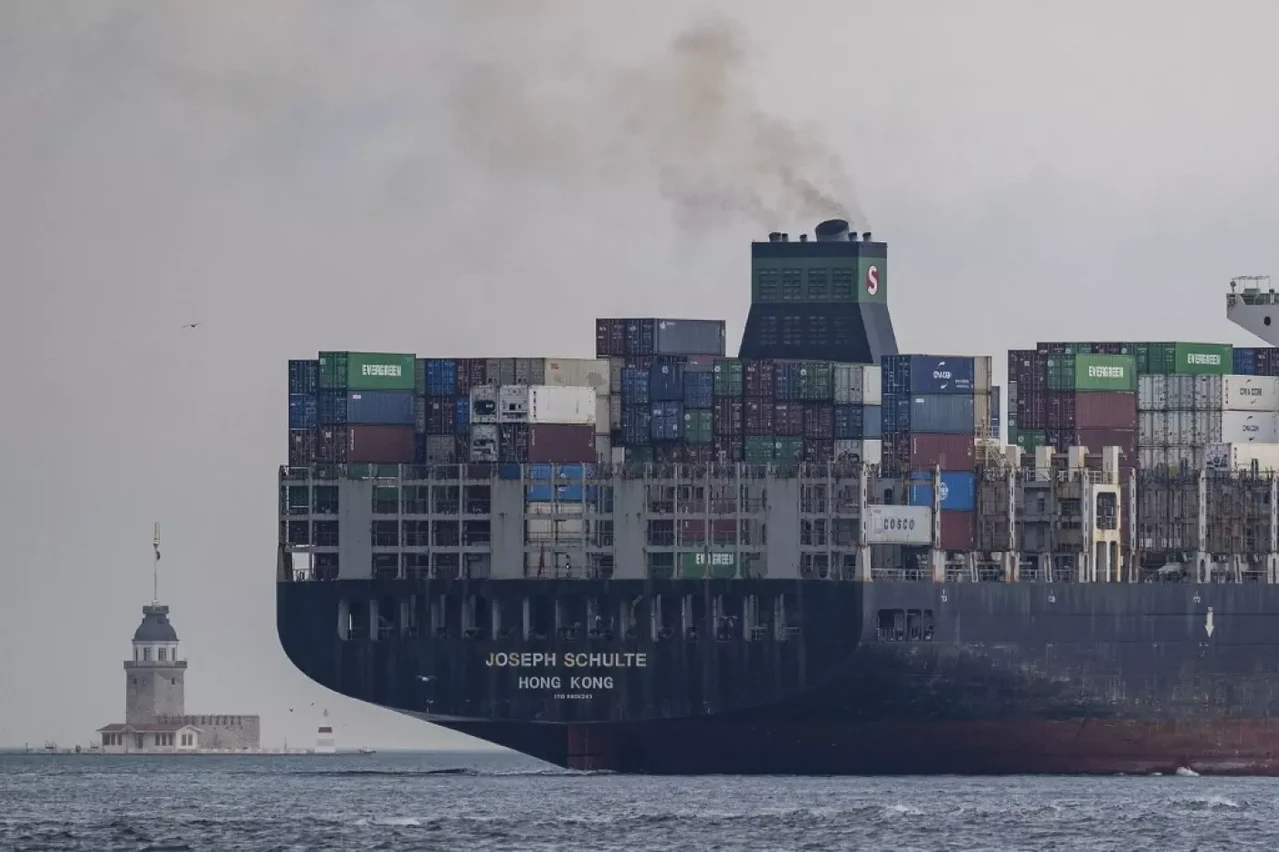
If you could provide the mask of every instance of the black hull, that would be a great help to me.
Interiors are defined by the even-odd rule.
[[[930,774],[1171,772],[1182,766],[1201,772],[1279,775],[1279,636],[1279,591],[1268,585],[910,584],[765,581],[690,583],[509,581],[471,584],[434,581],[427,583],[284,583],[279,586],[279,630],[287,654],[311,678],[351,697],[393,708],[566,767],[652,773]],[[563,597],[568,590],[609,603],[646,596],[697,594],[699,607],[720,596],[732,612],[743,594],[770,600],[784,594],[799,629],[782,639],[771,631],[759,641],[709,635],[653,641],[646,625],[635,638],[489,640],[411,636],[402,629],[376,641],[338,638],[338,600],[380,598],[382,606],[462,593],[522,601],[525,596]],[[564,653],[645,654],[647,666],[615,669],[612,687],[556,699],[562,690],[517,689],[523,670],[485,667],[489,654],[515,650],[556,654],[561,676]],[[894,612],[919,612],[908,633],[897,634]]]

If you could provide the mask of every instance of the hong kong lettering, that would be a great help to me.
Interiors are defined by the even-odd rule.
[[[496,652],[490,654],[485,663],[486,667],[547,668],[555,667],[561,663],[568,668],[634,668],[647,666],[647,653],[620,652],[610,653],[569,653],[561,655],[555,653],[529,652]]]
[[[364,364],[362,367],[362,375],[367,376],[390,377],[401,377],[402,374],[400,365],[390,365]]]
[[[563,689],[566,683],[569,690],[586,690],[597,689],[610,690],[614,688],[614,679],[610,676],[573,676],[566,678],[558,676],[531,676],[517,678],[517,685],[519,689],[551,689],[556,690]]]

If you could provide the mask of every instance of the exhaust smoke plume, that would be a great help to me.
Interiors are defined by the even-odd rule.
[[[722,223],[726,216],[741,215],[767,227],[836,216],[864,225],[840,157],[812,135],[759,108],[739,78],[747,55],[737,28],[722,20],[709,20],[680,33],[661,58],[638,68],[612,67],[580,57],[551,64],[546,56],[531,57],[499,50],[487,53],[503,57],[466,64],[452,98],[460,147],[489,172],[510,179],[613,188],[622,183],[651,186],[672,203],[682,227]]]

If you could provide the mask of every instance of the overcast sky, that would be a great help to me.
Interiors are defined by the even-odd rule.
[[[4,349],[0,458],[0,744],[88,742],[95,727],[123,718],[123,660],[151,587],[151,523],[163,525],[162,590],[189,661],[189,712],[261,713],[267,743],[314,741],[315,718],[288,713],[289,706],[329,707],[344,746],[454,747],[475,742],[332,694],[292,669],[275,636],[276,466],[285,460],[286,360],[333,348],[414,351],[425,356],[591,356],[596,315],[726,317],[735,350],[748,305],[748,242],[772,229],[805,232],[829,211],[843,208],[890,245],[892,314],[903,351],[994,354],[1001,384],[1005,351],[1043,339],[1250,340],[1225,321],[1222,294],[1230,276],[1279,270],[1273,34],[1279,10],[1265,2],[910,2],[444,2],[294,0],[248,3],[3,0],[0,5],[0,339]]]

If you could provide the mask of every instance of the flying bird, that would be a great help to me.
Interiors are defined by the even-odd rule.
[[[203,323],[199,322],[196,322],[194,323],[189,323],[182,326],[182,328],[195,328]]]

